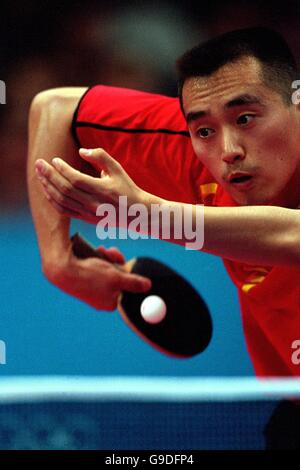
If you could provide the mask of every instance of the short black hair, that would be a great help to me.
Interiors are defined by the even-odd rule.
[[[288,45],[282,36],[278,32],[268,28],[262,27],[253,27],[251,28],[241,29],[228,32],[200,44],[188,51],[176,61],[178,76],[178,91],[182,110],[183,110],[182,97],[182,91],[184,83],[188,78],[209,76],[226,64],[234,62],[243,57],[252,57],[257,59],[262,65],[262,78],[264,82],[280,94],[286,104],[292,104],[291,95],[291,84],[297,77],[297,68],[295,59]]]

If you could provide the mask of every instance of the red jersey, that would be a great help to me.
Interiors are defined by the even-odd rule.
[[[160,95],[113,87],[95,86],[87,91],[81,100],[75,113],[72,126],[75,139],[80,146],[90,148],[102,147],[118,161],[139,187],[151,193],[168,200],[222,207],[237,205],[198,160],[193,150],[185,121],[180,109],[178,99]],[[257,376],[281,376],[300,375],[300,366],[292,362],[292,343],[300,337],[300,267],[277,267],[255,266],[223,259],[225,267],[238,290],[246,342]]]

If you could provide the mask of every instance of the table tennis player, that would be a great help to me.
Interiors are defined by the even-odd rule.
[[[148,203],[205,205],[205,237],[203,250],[222,257],[226,268],[238,291],[243,324],[248,350],[258,377],[283,376],[299,376],[300,365],[292,361],[292,344],[300,335],[300,216],[297,209],[300,204],[300,145],[297,131],[300,127],[300,106],[292,84],[298,77],[295,61],[284,39],[276,32],[263,28],[252,28],[226,33],[194,48],[178,60],[179,99],[129,90],[98,86],[88,89],[74,88],[45,91],[33,100],[30,116],[29,188],[32,209],[37,231],[45,274],[54,284],[72,294],[75,286],[82,285],[76,295],[90,304],[103,309],[116,305],[111,286],[121,291],[121,280],[112,282],[116,272],[104,264],[86,265],[72,257],[69,238],[69,217],[77,217],[91,222],[91,209],[107,197],[99,186],[99,170],[105,166],[115,194],[127,194],[132,202],[144,201],[147,193]],[[300,447],[299,427],[288,416],[300,416],[299,406],[290,402],[276,409],[267,429],[267,447]],[[103,297],[101,302],[95,300],[95,274],[103,280]],[[147,279],[134,279],[135,288],[147,289]],[[57,155],[67,163],[55,166],[51,159]],[[93,152],[78,151],[78,145]],[[84,183],[85,191],[78,189],[78,183]]]

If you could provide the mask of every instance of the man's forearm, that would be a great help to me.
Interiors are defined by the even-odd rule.
[[[54,155],[61,156],[75,167],[79,167],[79,158],[72,138],[70,129],[72,116],[78,101],[85,89],[75,88],[64,94],[61,90],[52,90],[37,95],[32,104],[29,119],[29,142],[28,165],[28,188],[31,208],[37,234],[43,266],[45,273],[51,275],[51,271],[60,263],[64,262],[64,254],[67,256],[70,245],[69,238],[69,218],[58,214],[47,200],[36,177],[34,166],[36,160],[41,157],[50,162]]]
[[[288,209],[275,206],[243,206],[239,207],[204,207],[204,251],[238,261],[254,264],[261,264],[270,266],[283,265],[289,265],[300,266],[300,213],[296,210]]]
[[[204,238],[203,251],[233,260],[253,264],[260,264],[269,266],[282,265],[289,265],[300,266],[300,211],[274,206],[240,206],[238,207],[204,207]],[[146,198],[149,211],[152,204],[166,204],[171,210],[180,210],[184,214],[184,209],[192,211],[193,217],[193,229],[197,229],[196,211],[198,206],[167,201],[150,195]],[[182,230],[183,237],[179,240],[174,238],[174,217],[171,217],[171,241],[184,245],[192,241],[185,236],[184,230]]]

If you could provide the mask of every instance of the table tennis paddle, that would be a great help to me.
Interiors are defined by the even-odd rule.
[[[151,279],[152,283],[151,289],[145,293],[138,293],[122,292],[118,300],[118,309],[122,317],[129,327],[134,331],[144,340],[161,352],[174,357],[183,358],[191,357],[204,351],[210,342],[212,334],[212,323],[209,311],[204,301],[190,283],[172,269],[161,262],[149,257],[139,257],[129,261],[123,265],[116,265],[119,269],[145,276]],[[166,317],[158,323],[152,324],[145,321],[141,314],[140,309],[142,301],[150,295],[157,295],[163,299],[167,307]],[[104,254],[99,252],[78,234],[71,237],[73,252],[78,258],[96,257],[111,262]]]

